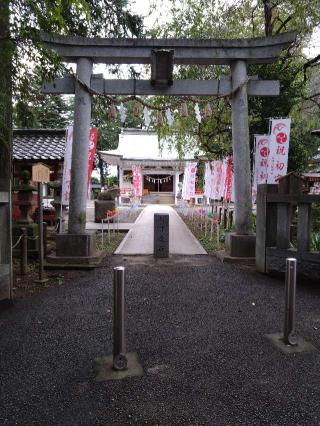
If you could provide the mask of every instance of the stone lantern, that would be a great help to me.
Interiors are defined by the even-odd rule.
[[[28,256],[35,257],[38,255],[38,225],[32,220],[31,213],[32,206],[36,205],[36,201],[33,200],[33,192],[37,191],[36,187],[30,184],[31,175],[28,170],[23,170],[21,173],[21,179],[20,184],[16,185],[13,190],[18,192],[17,197],[17,204],[20,210],[20,217],[17,221],[13,223],[12,230],[12,235],[13,245],[14,245],[22,233],[21,228],[26,228],[28,237]],[[13,251],[13,255],[19,255],[20,251],[20,246],[18,245]]]

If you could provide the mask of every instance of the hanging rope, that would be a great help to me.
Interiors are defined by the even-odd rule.
[[[140,97],[136,96],[136,73],[133,74],[134,86],[134,94],[128,96],[115,98],[113,96],[101,93],[95,90],[90,87],[80,79],[76,73],[74,73],[72,69],[67,69],[67,71],[86,92],[92,95],[107,99],[111,104],[115,104],[119,105],[130,101],[134,101],[138,102],[142,105],[152,110],[165,112],[168,109],[174,109],[181,105],[181,103],[187,101],[191,102],[195,104],[200,103],[207,103],[208,100],[195,97],[191,96],[182,96],[180,101],[177,100],[163,106],[157,106],[151,103],[146,101]],[[218,92],[216,96],[213,96],[217,99],[226,99],[227,102],[231,97],[248,84],[249,78],[247,78],[235,88],[226,94],[220,94],[220,78],[218,81]]]
[[[23,237],[23,234],[21,235],[20,236],[16,242],[12,247],[12,250],[16,248],[19,244]]]
[[[167,176],[162,178],[155,178],[151,176],[145,175],[147,181],[150,182],[154,183],[158,182],[162,184],[164,182],[169,182],[172,178],[172,176],[170,175]]]

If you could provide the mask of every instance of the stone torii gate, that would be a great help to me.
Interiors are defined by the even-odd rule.
[[[237,247],[241,248],[239,253],[242,257],[254,254],[254,237],[252,233],[251,216],[252,212],[248,112],[248,96],[279,96],[280,88],[279,81],[264,81],[247,75],[247,64],[266,64],[274,62],[283,50],[292,44],[296,36],[296,32],[286,32],[273,37],[244,39],[213,39],[203,40],[181,39],[109,39],[77,37],[42,34],[42,42],[48,48],[52,49],[62,56],[65,62],[77,64],[76,78],[66,77],[44,85],[44,94],[75,94],[74,131],[68,233],[57,236],[57,257],[90,257],[93,253],[93,237],[85,234],[86,214],[88,147],[88,138],[91,115],[91,92],[112,95],[157,95],[180,96],[205,95],[209,96],[224,95],[232,92],[232,132],[235,186],[235,232],[229,239],[230,253],[238,253]],[[92,75],[93,63],[116,64],[151,64],[151,80],[106,80],[99,76]],[[231,69],[231,79],[198,81],[199,80],[172,80],[173,64],[180,65],[229,65]]]

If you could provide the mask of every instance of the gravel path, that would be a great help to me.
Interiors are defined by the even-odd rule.
[[[149,258],[139,257],[123,259],[114,255],[108,265],[91,272],[76,281],[67,283],[59,288],[52,288],[37,296],[16,302],[14,307],[0,310],[0,375],[0,425],[206,425],[221,426],[248,425],[320,425],[320,353],[285,355],[273,348],[265,338],[265,334],[280,331],[283,311],[283,282],[235,266],[222,264],[213,258],[204,256],[155,261]],[[94,358],[112,352],[112,298],[111,289],[112,265],[127,264],[128,334],[128,349],[139,353],[145,372],[144,376],[124,380],[101,383],[94,382],[92,369]],[[299,287],[297,292],[298,304],[297,309],[299,332],[320,349],[320,287],[305,285]]]

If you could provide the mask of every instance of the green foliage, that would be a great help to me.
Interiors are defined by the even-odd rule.
[[[94,97],[93,100],[91,120],[93,127],[97,127],[99,131],[98,145],[97,150],[111,150],[117,148],[119,140],[119,134],[123,127],[129,127],[136,128],[142,126],[142,114],[138,117],[134,117],[134,102],[130,102],[126,104],[127,111],[126,115],[127,117],[125,123],[121,123],[119,113],[116,119],[109,117],[109,112],[110,102],[106,98]]]
[[[41,92],[41,84],[46,80],[50,80],[65,73],[65,69],[62,65],[59,57],[51,51],[44,49],[39,41],[39,30],[50,33],[69,35],[115,37],[132,36],[140,36],[143,28],[142,20],[139,16],[131,14],[128,9],[128,2],[124,0],[102,0],[98,2],[90,0],[40,0],[36,1],[22,0],[11,0],[10,5],[11,22],[10,37],[15,43],[12,72],[13,76],[13,90],[16,107],[15,116],[16,124],[20,125],[25,124],[34,127],[63,127],[68,120],[69,108],[60,97],[48,97],[42,101],[37,98]],[[57,114],[62,111],[61,123],[58,119]]]
[[[320,231],[320,205],[316,205],[318,206],[314,206],[312,210],[312,231],[316,233],[319,233]]]
[[[232,38],[264,36],[267,31],[269,35],[296,29],[299,35],[293,47],[284,52],[274,64],[262,65],[250,65],[248,71],[249,75],[259,75],[259,78],[280,80],[281,95],[275,98],[261,97],[249,97],[250,130],[252,147],[254,134],[268,132],[269,117],[292,117],[292,140],[290,154],[289,170],[301,171],[315,154],[319,145],[316,139],[310,136],[310,130],[319,124],[319,103],[311,110],[305,111],[305,101],[310,95],[311,88],[304,81],[303,65],[306,61],[301,48],[307,44],[312,30],[320,23],[320,0],[305,0],[294,2],[285,0],[275,1],[265,1],[241,0],[232,4],[215,0],[208,2],[204,0],[187,0],[183,2],[172,0],[170,14],[172,19],[166,25],[158,24],[149,34],[156,37],[206,38]],[[221,158],[231,151],[231,110],[229,100],[210,100],[213,112],[211,117],[205,119],[199,126],[195,120],[193,111],[194,104],[188,103],[189,117],[182,117],[176,113],[174,125],[170,128],[165,124],[157,128],[159,135],[168,137],[173,134],[172,140],[177,146],[179,152],[188,151],[190,134],[200,148],[209,158]],[[175,78],[204,79],[214,79],[231,73],[228,66],[203,67],[199,66],[175,67]],[[156,102],[161,103],[161,98]]]
[[[320,251],[320,232],[316,232],[318,233],[313,233],[311,239],[311,246],[314,251]]]
[[[115,176],[110,176],[112,177],[108,177],[107,180],[107,186],[110,187],[118,185],[118,178]]]
[[[99,184],[100,183],[98,178],[97,178],[93,176],[91,178],[91,184]]]

